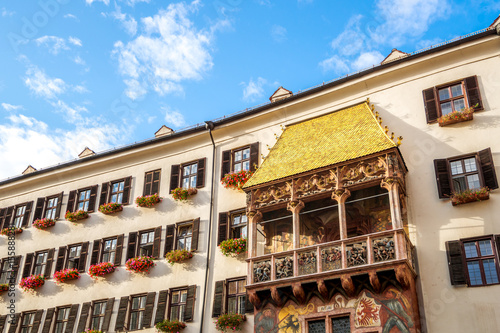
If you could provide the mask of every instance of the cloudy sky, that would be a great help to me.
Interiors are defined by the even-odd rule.
[[[30,164],[38,169],[73,159],[87,146],[97,152],[150,138],[163,125],[179,129],[236,112],[268,101],[268,97],[281,85],[295,92],[377,64],[394,48],[410,52],[488,27],[500,13],[500,2],[495,0],[362,0],[349,2],[325,0],[203,0],[187,1],[133,0],[40,0],[34,1],[0,0],[0,179],[18,175]]]

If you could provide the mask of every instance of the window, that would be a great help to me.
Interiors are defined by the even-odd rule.
[[[63,196],[63,191],[61,193],[43,198],[38,198],[36,204],[33,220],[34,221],[38,219],[44,218],[57,219],[60,217],[60,213],[62,204]]]
[[[44,252],[36,253],[35,257],[35,261],[33,273],[35,275],[45,274],[46,270],[47,260],[48,256],[48,252]],[[47,276],[51,273],[47,272]]]
[[[114,262],[116,257],[117,239],[118,238],[111,238],[113,239],[108,239],[103,241],[103,245],[102,256],[101,262]]]
[[[57,197],[48,198],[45,211],[44,217],[48,219],[55,219],[59,200],[60,199],[56,196]]]
[[[29,202],[20,205],[16,205],[15,207],[12,225],[17,228],[27,227],[29,219],[33,202]]]
[[[223,313],[232,313],[243,314],[255,311],[254,310],[253,306],[248,300],[246,294],[246,277],[240,277],[215,282],[215,287],[213,307],[212,317],[216,317]]]
[[[227,174],[231,172],[238,172],[242,170],[249,170],[254,171],[258,165],[259,144],[258,142],[250,145],[227,151],[223,151],[221,179]]]
[[[332,332],[335,333],[350,333],[351,331],[350,323],[350,319],[349,315],[344,317],[338,317],[332,318]]]
[[[57,308],[56,318],[54,330],[53,332],[56,333],[64,333],[68,324],[70,311],[70,307],[64,307],[60,308]]]
[[[41,274],[48,278],[50,277],[54,253],[56,249],[48,249],[50,250],[39,251],[32,253],[28,253],[26,256],[26,260],[24,265],[22,277],[26,277],[30,275],[37,275]]]
[[[0,284],[8,284],[12,282],[14,285],[17,281],[17,278],[21,256],[3,258],[0,262]]]
[[[136,296],[132,297],[131,301],[130,320],[129,330],[133,331],[134,330],[138,330],[143,328],[144,322],[144,318],[146,303],[146,295],[141,296]]]
[[[190,251],[194,251],[198,250],[198,241],[200,221],[198,217],[197,219],[178,223],[177,224],[167,225],[166,231],[165,254],[173,250],[177,250],[184,249]]]
[[[144,187],[143,192],[144,196],[156,194],[159,194],[160,177],[161,169],[160,169],[148,172],[145,173]]]
[[[97,185],[90,187],[81,189],[73,191],[70,191],[68,199],[67,211],[74,212],[80,210],[91,212],[95,212],[95,207],[97,192]]]
[[[197,171],[198,163],[194,163],[192,164],[183,166],[182,169],[182,178],[181,185],[182,183],[182,188],[186,189],[191,188],[196,188],[197,180]]]
[[[111,262],[118,266],[121,264],[122,252],[123,250],[124,234],[114,237],[97,240],[94,241],[93,246],[90,265],[94,265],[98,263],[105,262]]]
[[[99,300],[96,301],[83,303],[77,328],[76,332],[85,332],[87,329],[104,332],[107,332],[109,327],[111,316],[115,299],[110,297],[109,299]]]
[[[133,331],[151,327],[152,315],[155,300],[156,296],[156,292],[150,292],[152,293],[136,295],[121,297],[115,327],[115,331]]]
[[[141,256],[152,256],[153,245],[154,241],[154,230],[149,231],[141,232],[140,231],[139,238],[139,244],[138,255]]]
[[[106,307],[107,301],[100,301],[96,302],[93,302],[92,308],[91,317],[90,329],[92,330],[101,331],[103,325],[104,319],[106,312]]]
[[[158,227],[154,229],[142,230],[143,231],[129,233],[128,242],[127,252],[127,256],[126,260],[139,256],[149,256],[156,259],[160,256],[161,229],[162,227]]]
[[[176,288],[170,289],[170,295],[168,317],[169,320],[177,320],[181,321],[188,322],[193,320],[194,307],[194,303],[196,290],[196,286],[191,286],[184,288]]]
[[[73,332],[74,327],[79,308],[79,304],[75,304],[71,305],[63,306],[60,307],[47,309],[47,313],[45,319],[42,332],[49,332],[51,325],[52,327],[52,333],[56,333]],[[33,328],[32,332],[37,332]],[[52,324],[53,320],[56,323]],[[36,324],[36,317],[35,322]]]
[[[233,238],[247,238],[247,217],[245,211],[241,212],[231,213],[231,226],[230,237]]]
[[[204,187],[205,183],[205,171],[206,157],[198,160],[185,163],[178,165],[172,165],[171,170],[170,188],[170,192],[175,189],[181,187],[186,189],[191,188],[200,188]]]
[[[326,331],[325,320],[323,319],[321,320],[315,320],[309,321],[307,322],[308,326],[308,333],[325,333]]]
[[[59,271],[66,268],[73,269],[78,269],[79,272],[85,272],[86,268],[86,264],[88,251],[89,241],[84,243],[74,244],[73,245],[65,246],[59,248],[55,271]]]
[[[454,111],[460,111],[467,107],[474,107],[475,112],[483,109],[477,78],[475,75],[467,78],[444,85],[438,86],[424,90],[423,93],[425,107],[427,122],[430,123],[436,122],[439,117]]]
[[[178,235],[176,245],[176,249],[181,250],[185,250],[189,251],[191,250],[192,238],[192,233],[193,225],[191,224],[187,224],[183,225],[178,226]]]
[[[34,323],[35,319],[35,312],[30,312],[26,313],[23,313],[22,315],[21,324],[21,328],[20,332],[23,333],[31,333],[33,328]],[[37,331],[32,331],[34,332],[36,332]]]
[[[242,170],[246,170],[246,171],[250,170],[250,147],[245,147],[245,148],[233,151],[232,162],[232,171],[237,172],[241,171]]]
[[[107,183],[102,183],[99,205],[102,205],[106,203],[119,203],[125,205],[129,203],[129,199],[131,190],[131,185],[132,177],[127,177],[129,178],[124,178],[115,180]]]
[[[476,153],[443,159],[434,160],[435,169],[438,188],[439,198],[447,198],[454,192],[460,192],[469,189],[477,189],[486,186],[491,190],[498,188],[498,185],[490,147]]]

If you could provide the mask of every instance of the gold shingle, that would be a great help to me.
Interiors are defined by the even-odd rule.
[[[287,127],[278,140],[260,167],[244,186],[246,188],[331,165],[343,162],[382,151],[397,146],[384,132],[366,102],[361,104],[341,110]]]

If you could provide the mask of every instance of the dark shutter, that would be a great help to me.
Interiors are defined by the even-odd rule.
[[[165,254],[173,250],[174,250],[174,246],[175,230],[175,225],[167,225],[166,228],[166,233],[165,250]]]
[[[152,193],[150,194],[157,194],[159,195],[160,177],[161,170],[155,170],[153,173],[153,178],[151,190]]]
[[[222,212],[224,213],[219,213],[219,217],[218,234],[218,246],[223,240],[224,242],[227,238],[227,231],[228,213],[226,212]]]
[[[121,264],[121,260],[122,256],[124,239],[124,234],[117,236],[117,243],[115,255],[115,263],[114,261],[115,266],[120,266]]]
[[[130,232],[128,238],[127,255],[126,260],[133,258],[136,256],[136,245],[138,233],[136,232]]]
[[[495,237],[495,241],[497,250],[497,252],[500,256],[500,235],[496,235]]]
[[[51,325],[55,311],[55,308],[48,308],[47,311],[44,323],[42,330],[42,333],[49,333],[50,331]]]
[[[65,331],[65,333],[72,333],[76,321],[76,317],[78,313],[79,304],[73,304],[70,309],[67,323]]]
[[[451,284],[454,285],[461,285],[466,284],[466,280],[465,276],[461,245],[460,241],[446,241],[446,247],[448,262]]]
[[[144,313],[144,323],[142,327],[147,328],[151,327],[151,323],[154,305],[155,300],[156,296],[156,292],[150,292],[149,294],[148,292],[146,299],[146,303]]]
[[[17,284],[17,278],[19,274],[19,270],[21,258],[21,255],[19,255],[14,257],[14,264],[12,269],[11,278],[15,285],[16,282]],[[1,333],[1,329],[0,331]]]
[[[124,182],[124,186],[122,204],[124,205],[129,204],[130,200],[131,184],[132,178],[131,176],[127,178],[125,178]]]
[[[198,160],[197,173],[197,179],[196,186],[197,188],[201,188],[205,186],[205,172],[206,158],[205,158]]]
[[[34,221],[38,219],[41,219],[43,212],[45,202],[45,198],[38,198],[36,204],[34,213],[33,220]]]
[[[91,304],[90,302],[86,302],[82,304],[82,307],[78,325],[77,327],[77,331],[78,333],[85,332],[86,327],[87,329],[87,324],[89,312]]]
[[[193,222],[192,237],[191,246],[191,250],[196,251],[194,250],[198,250],[199,229],[200,223],[200,218],[196,218]]]
[[[24,265],[22,276],[22,278],[28,277],[31,273],[32,264],[33,264],[34,253],[29,253],[26,255],[26,259]]]
[[[55,220],[59,219],[62,205],[63,197],[64,192],[61,192],[58,197],[58,201],[56,209]]]
[[[20,318],[20,313],[16,313],[15,312],[14,317],[10,322],[11,322],[8,332],[9,333],[16,333],[17,328],[19,324]]]
[[[65,260],[67,249],[66,245],[62,247],[59,247],[57,260],[55,270],[56,272],[61,270],[64,269]]]
[[[108,199],[108,193],[109,185],[110,185],[107,181],[106,183],[102,183],[101,188],[100,199],[99,204],[100,206],[107,203]]]
[[[89,203],[88,212],[92,212],[96,211],[95,207],[98,185],[95,185],[91,187],[91,192],[89,200]]]
[[[5,208],[1,209],[0,210],[0,230],[4,228],[5,221],[5,217],[7,209]]]
[[[254,311],[254,307],[252,303],[251,303],[249,299],[248,294],[245,297],[245,312],[248,313],[253,313]]]
[[[259,157],[259,142],[257,142],[250,145],[250,169],[251,171],[255,171],[258,167]]]
[[[214,318],[219,316],[223,313],[224,295],[224,281],[217,281],[215,284],[214,297],[212,313],[212,317]]]
[[[448,163],[446,159],[435,159],[434,162],[435,171],[439,198],[448,198],[451,194],[451,187],[449,175]]]
[[[152,183],[153,173],[152,171],[150,172],[146,172],[145,175],[143,192],[143,196],[145,196],[153,194],[152,191]]]
[[[222,157],[221,178],[221,179],[224,178],[225,175],[231,172],[231,151],[230,150],[224,151],[223,150]]]
[[[88,252],[89,242],[84,242],[82,245],[81,249],[81,253],[79,258],[78,267],[78,271],[82,273],[85,272],[86,268],[86,264]]]
[[[92,253],[91,256],[91,260],[90,265],[94,265],[98,263],[99,261],[99,254],[101,246],[101,240],[95,240],[93,243]]]
[[[162,227],[161,226],[154,229],[154,239],[152,253],[152,257],[156,259],[159,258],[160,254],[161,235],[161,231]]]
[[[75,190],[69,192],[67,207],[66,211],[73,212],[75,211],[75,204],[77,191]]]
[[[161,322],[165,319],[165,315],[166,307],[168,296],[168,290],[164,290],[159,292],[159,296],[157,306],[156,313],[154,321],[154,325],[155,325],[160,322]]]
[[[193,285],[188,287],[186,303],[186,306],[184,312],[184,321],[187,322],[193,321],[194,309],[194,305],[196,290],[196,285]]]
[[[5,325],[7,317],[7,315],[0,315],[0,333],[4,333],[3,332]]]
[[[14,212],[14,206],[10,206],[12,207],[8,207],[6,211],[4,227],[10,227],[10,225],[12,222],[12,216]]]
[[[44,310],[37,310],[35,314],[35,315],[31,332],[36,333],[38,333],[39,328],[41,321],[41,320]],[[1,330],[0,330],[1,333],[3,331]]]
[[[45,270],[44,276],[47,278],[50,278],[51,274],[52,267],[54,258],[55,248],[53,248],[48,250],[47,260]]]
[[[431,123],[436,122],[439,116],[439,111],[438,113],[439,108],[438,103],[436,91],[437,90],[433,87],[434,88],[430,88],[423,91],[423,95],[425,108],[427,123]]]
[[[481,167],[484,181],[484,185],[491,189],[498,189],[498,184],[496,176],[495,168],[493,164],[493,160],[491,150],[492,149],[488,148],[478,152],[479,158],[481,163]]]
[[[125,321],[127,313],[129,298],[128,296],[123,296],[125,297],[121,297],[116,321],[115,326],[115,331],[123,331],[125,327]]]
[[[169,194],[175,189],[179,187],[179,180],[180,174],[179,176],[180,170],[180,165],[172,165],[171,168],[170,185],[170,189]]]
[[[474,107],[475,112],[476,111],[483,110],[484,108],[482,102],[477,79],[477,76],[470,76],[472,77],[465,78],[465,83],[467,94],[469,105],[469,107]]]
[[[105,315],[104,318],[101,330],[104,332],[106,332],[109,330],[109,326],[112,313],[114,304],[115,298],[109,298],[106,303]]]
[[[27,227],[29,222],[29,220],[31,213],[33,202],[33,201],[26,203],[26,207],[22,223],[22,227]]]

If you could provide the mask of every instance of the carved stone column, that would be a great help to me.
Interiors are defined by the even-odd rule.
[[[340,239],[347,239],[347,231],[346,212],[345,203],[347,199],[351,194],[349,190],[344,188],[341,188],[336,190],[332,192],[332,199],[336,200],[338,202],[339,222]]]
[[[299,215],[301,210],[305,207],[304,203],[300,200],[293,200],[295,201],[290,201],[287,206],[287,209],[292,212],[293,216],[293,248],[297,250],[300,246],[300,217]]]
[[[401,213],[399,198],[399,187],[397,179],[392,177],[386,177],[381,183],[381,187],[388,190],[389,196],[389,200],[391,215],[391,220],[393,229],[401,228],[403,227]]]
[[[248,231],[248,244],[247,244],[249,256],[251,258],[256,256],[257,254],[257,224],[262,221],[262,214],[260,211],[256,210],[252,210],[247,213],[249,226]]]

